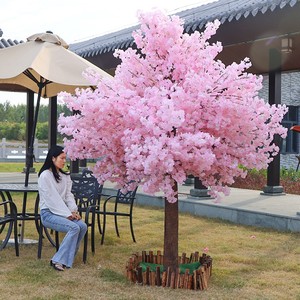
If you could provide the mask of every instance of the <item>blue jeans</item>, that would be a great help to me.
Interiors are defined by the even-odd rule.
[[[80,243],[84,236],[87,230],[87,225],[81,220],[68,220],[67,218],[54,214],[48,209],[42,209],[40,213],[43,226],[54,230],[60,232],[66,232],[65,236],[59,247],[59,249],[52,258],[52,262],[62,264],[69,268],[71,268],[73,264],[74,258],[79,248]]]

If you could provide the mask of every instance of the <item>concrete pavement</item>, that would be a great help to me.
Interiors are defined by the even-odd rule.
[[[300,232],[300,218],[297,214],[300,210],[300,195],[295,195],[289,194],[277,196],[270,196],[262,195],[261,191],[232,188],[229,196],[224,196],[220,203],[216,203],[215,199],[207,197],[200,198],[190,197],[190,191],[194,186],[179,185],[179,210],[182,212],[187,212],[195,215],[221,219],[230,221],[239,224],[270,228],[282,231]],[[140,187],[138,190],[136,202],[139,205],[144,205],[160,207],[164,207],[164,199],[162,194],[158,193],[154,196],[146,195]],[[0,173],[0,183],[23,183],[25,176],[23,173]],[[115,191],[113,184],[107,181],[104,185],[104,193],[114,193]],[[29,181],[31,183],[37,182],[37,174],[30,174]]]

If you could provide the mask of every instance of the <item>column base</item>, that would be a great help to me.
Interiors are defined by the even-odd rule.
[[[29,171],[29,173],[36,173],[36,169],[33,167],[31,167]],[[24,166],[23,171],[22,173],[26,173],[27,168],[25,167]]]
[[[286,193],[284,191],[282,186],[264,186],[263,191],[262,193],[261,191],[261,195],[274,196],[279,196],[286,195]]]
[[[200,199],[205,198],[210,199],[212,198],[211,195],[208,194],[208,189],[191,189],[190,191],[190,195],[191,197],[202,198]]]

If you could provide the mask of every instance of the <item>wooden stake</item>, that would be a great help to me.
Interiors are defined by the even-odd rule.
[[[193,275],[193,284],[194,290],[196,290],[198,285],[197,282],[197,270],[194,270]]]
[[[150,269],[149,265],[146,269],[146,284],[149,285],[150,285]]]
[[[189,263],[193,263],[195,258],[194,255],[194,253],[191,253],[189,261]]]
[[[182,253],[181,259],[180,263],[183,264],[185,263],[186,253]]]
[[[142,275],[143,281],[143,285],[147,285],[147,277],[146,279],[147,275],[146,272],[143,272]]]
[[[160,272],[160,268],[158,265],[156,268],[156,284],[157,286],[161,286],[161,281]]]
[[[187,269],[185,270],[184,279],[184,288],[187,289],[188,287],[188,282],[189,270]]]
[[[157,264],[162,264],[161,259],[161,251],[158,250],[157,253]]]
[[[149,263],[153,263],[153,251],[149,251]]]
[[[137,264],[138,264],[143,261],[142,259],[142,255],[138,255],[137,260]]]
[[[167,273],[165,270],[162,274],[162,287],[166,287],[167,279]]]
[[[188,276],[188,283],[187,287],[188,289],[192,289],[193,281],[193,275],[191,274],[189,275]]]
[[[206,289],[207,287],[207,283],[205,269],[203,266],[200,268],[200,275],[203,289]]]
[[[206,260],[206,255],[204,252],[200,258],[200,263],[203,264]]]
[[[140,284],[144,283],[143,282],[143,276],[142,267],[138,266],[137,269],[137,282]]]
[[[203,276],[201,268],[200,268],[197,273],[199,279],[200,289],[200,290],[204,290],[203,280]]]
[[[175,289],[175,272],[172,272],[171,274],[170,287],[173,289]]]
[[[180,274],[180,288],[183,289],[184,287],[184,281],[185,275],[184,274]]]
[[[131,279],[132,275],[131,277],[131,271],[127,271],[126,274],[127,279],[131,281],[133,281]]]
[[[151,286],[155,286],[156,278],[155,280],[156,274],[156,272],[150,272],[150,284]]]

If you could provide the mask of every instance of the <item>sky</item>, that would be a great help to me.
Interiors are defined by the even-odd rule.
[[[138,22],[136,15],[138,10],[147,11],[155,8],[159,8],[165,11],[169,14],[173,13],[215,1],[216,0],[113,0],[104,1],[98,0],[1,0],[1,8],[0,27],[3,32],[2,38],[7,39],[26,41],[26,38],[36,33],[45,32],[49,30],[58,35],[70,44],[85,40],[129,27],[137,24]],[[27,96],[23,93],[12,93],[0,92],[0,104],[9,100],[12,104],[25,103]]]

